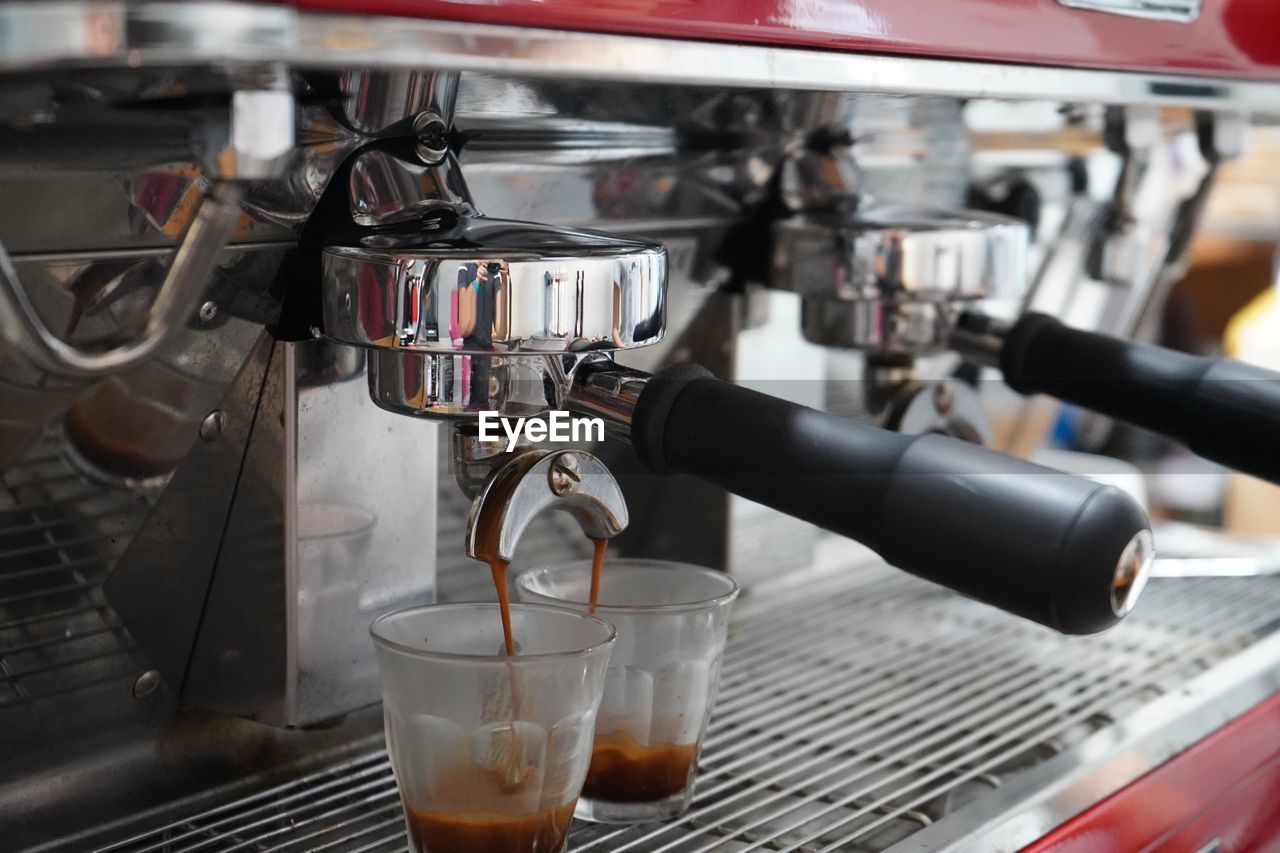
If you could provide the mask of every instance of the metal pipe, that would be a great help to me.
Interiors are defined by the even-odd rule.
[[[164,280],[148,312],[145,324],[138,333],[113,342],[102,349],[90,349],[65,341],[48,329],[26,293],[10,256],[0,244],[0,332],[9,343],[41,369],[57,374],[75,376],[98,376],[127,369],[146,359],[162,345],[173,330],[181,326],[193,313],[217,260],[239,218],[243,186],[232,183],[219,183],[214,185],[202,201],[194,220],[176,251]]]

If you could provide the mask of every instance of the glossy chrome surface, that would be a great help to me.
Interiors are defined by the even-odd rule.
[[[1137,602],[1151,575],[1155,556],[1155,547],[1151,531],[1143,530],[1134,536],[1124,550],[1117,564],[1112,583],[1112,608],[1117,616],[1124,617],[1131,611]]]
[[[349,177],[352,221],[361,226],[376,226],[409,221],[444,211],[462,213],[475,211],[461,171],[451,154],[432,165],[408,162],[385,151],[375,149],[361,152],[351,164]]]
[[[569,410],[587,417],[598,417],[602,419],[609,434],[626,441],[631,441],[630,427],[640,395],[651,378],[650,374],[618,365],[609,356],[593,356],[584,359],[574,368],[570,385],[562,404]]]
[[[115,370],[108,378],[52,374],[16,348],[0,351],[0,473],[50,426],[67,436],[62,451],[81,473],[96,480],[157,484],[168,474],[195,440],[195,424],[215,406],[248,352],[263,323],[274,321],[280,305],[268,288],[284,256],[285,246],[261,244],[223,249],[216,254],[216,264],[208,282],[200,283],[196,308],[171,330],[167,340],[137,366]],[[94,340],[117,339],[143,324],[166,277],[166,250],[143,249],[110,252],[30,254],[15,257],[14,269],[45,329],[59,329],[68,346],[87,348]]]
[[[497,73],[762,88],[1069,100],[1078,102],[1231,105],[1244,109],[1280,109],[1280,88],[1271,82],[1232,78],[1242,71],[1258,73],[1251,61],[1224,68],[1220,56],[1204,60],[1203,76],[1151,71],[1121,75],[1097,71],[836,52],[552,30],[544,7],[529,11],[529,20],[505,8],[507,23],[530,24],[533,28],[369,15],[305,14],[283,6],[224,2],[128,3],[63,0],[6,3],[0,10],[0,68],[18,69],[91,64],[116,66],[219,62],[277,62],[320,68],[444,69]],[[991,56],[992,38],[985,15],[972,31],[973,45],[956,53],[1009,61],[1046,61],[1050,44],[1024,56]],[[1125,19],[1111,17],[1117,28],[1105,57],[1126,56],[1147,40],[1147,20],[1120,27]],[[1252,31],[1265,32],[1269,18],[1259,14],[1256,21],[1241,20],[1237,36],[1265,61],[1280,65],[1275,46],[1259,42]],[[1087,13],[1062,7],[1054,40],[1071,31],[1087,38],[1097,31],[1076,18]],[[894,16],[932,25],[939,21],[931,0],[919,0],[909,11],[896,0]],[[1188,50],[1183,46],[1148,66],[1188,67]],[[403,0],[397,11],[421,14],[426,7],[415,0]],[[1046,6],[1036,5],[1035,33],[1044,33]],[[725,37],[722,23],[712,31],[702,28],[685,35]],[[662,35],[671,35],[675,15],[663,17]],[[1037,40],[1030,37],[1005,39],[1006,44]],[[965,12],[956,23],[978,21]],[[866,45],[882,51],[884,39]],[[493,15],[484,8],[476,17]]]
[[[1202,0],[1057,0],[1063,5],[1068,7],[1132,17],[1188,23],[1197,19],[1202,12]]]
[[[558,407],[567,382],[565,362],[574,363],[576,356],[528,355],[428,355],[371,348],[368,352],[368,393],[374,403],[382,409],[408,416],[472,421],[480,412],[493,411],[507,417],[528,417]]]
[[[801,327],[805,340],[821,345],[863,350],[890,356],[909,356],[933,353],[944,347],[953,312],[950,306],[941,301],[901,302],[866,300],[851,301],[808,298],[802,304]]]
[[[295,144],[294,100],[286,73],[274,65],[241,69],[231,75],[230,119],[216,130],[225,130],[226,139],[215,133],[192,144],[193,154],[204,159],[213,184],[201,193],[141,327],[87,347],[74,344],[48,329],[21,283],[9,254],[0,243],[0,331],[6,343],[24,355],[35,366],[50,373],[71,376],[99,376],[137,366],[163,345],[179,326],[190,319],[209,284],[220,255],[240,220],[245,181],[271,178],[278,175]]]
[[[1019,298],[1025,286],[1027,225],[1019,220],[984,212],[923,209],[899,204],[876,204],[844,218],[828,221],[819,216],[783,220],[774,228],[780,249],[775,260],[773,285],[809,297],[857,301],[863,299],[907,299],[955,301]]]
[[[449,136],[461,76],[455,73],[378,71],[339,74],[338,87],[348,94],[344,105],[345,119],[365,141],[371,137],[399,138],[403,150],[405,136],[417,138],[412,153],[401,151],[395,154],[383,148],[370,148],[357,154],[349,169],[348,181],[351,218],[358,225],[369,227],[409,221],[445,210],[460,214],[476,212],[456,160],[449,148]]]
[[[350,245],[333,245],[325,248],[323,290],[326,336],[341,342],[411,354],[466,355],[552,353],[624,349],[661,340],[665,316],[666,251],[660,244],[596,233],[474,216],[436,227],[426,222],[420,231],[402,236],[375,234]]]
[[[610,539],[625,529],[628,523],[627,506],[619,486],[607,467],[591,454],[580,450],[528,451],[517,455],[493,473],[473,502],[467,525],[465,550],[472,558],[511,560],[526,529],[546,510],[557,509],[568,512],[577,522],[585,536],[593,540]]]
[[[436,524],[440,471],[433,462],[440,437],[436,431],[370,406],[360,367],[360,352],[319,340],[294,344],[277,344],[256,427],[245,454],[246,470],[229,511],[222,551],[209,593],[184,695],[189,703],[278,725],[299,726],[330,720],[376,701],[379,694],[376,663],[366,635],[369,622],[390,608],[434,601],[436,584]],[[397,501],[386,501],[388,490],[398,495]]]
[[[469,499],[475,498],[481,491],[496,467],[503,465],[512,458],[511,453],[537,449],[523,432],[518,435],[512,448],[508,450],[509,436],[504,436],[502,442],[484,441],[480,439],[478,422],[470,421],[457,421],[450,424],[449,439],[454,480],[461,492]]]
[[[140,363],[154,353],[180,325],[190,318],[205,290],[219,254],[240,214],[239,199],[242,191],[229,185],[214,189],[205,197],[175,254],[163,283],[157,292],[140,333],[102,343],[101,347],[89,348],[69,343],[46,327],[21,282],[10,257],[0,244],[0,326],[7,344],[20,352],[35,365],[50,373],[73,376],[98,376],[127,369]]]
[[[793,294],[771,292],[772,324],[722,292],[724,235],[750,215],[773,180],[785,145],[836,118],[851,121],[861,166],[831,184],[944,208],[962,205],[971,157],[957,93],[1256,107],[1280,106],[1272,85],[1158,74],[1123,75],[430,22],[299,14],[282,5],[60,3],[0,5],[0,66],[30,71],[0,79],[0,194],[12,200],[0,223],[26,288],[52,330],[66,318],[45,304],[104,280],[120,308],[145,306],[207,182],[221,174],[194,137],[230,139],[229,101],[248,57],[255,74],[282,64],[294,71],[299,144],[280,179],[251,181],[218,273],[213,323],[198,309],[174,356],[184,368],[206,351],[212,324],[269,324],[281,262],[340,163],[373,135],[397,135],[395,162],[366,151],[356,182],[362,224],[394,231],[441,199],[468,197],[492,216],[643,235],[670,248],[669,341],[620,356],[634,367],[693,357],[736,381],[785,367],[814,381],[781,383],[799,395],[821,388],[827,354],[798,340]],[[162,411],[165,431],[192,443],[160,498],[100,475],[92,485],[143,505],[128,519],[78,497],[90,466],[68,467],[67,437],[54,434],[37,483],[24,465],[0,472],[0,650],[0,771],[0,822],[19,847],[158,806],[242,776],[245,788],[282,784],[278,758],[374,750],[370,727],[317,730],[367,698],[368,659],[350,656],[353,625],[432,586],[434,565],[460,565],[472,599],[491,587],[460,550],[468,502],[441,475],[438,426],[382,414],[368,404],[363,362],[382,405],[408,413],[470,414],[489,407],[524,415],[555,407],[601,416],[624,432],[644,375],[605,364],[605,353],[454,351],[450,334],[444,355],[343,346],[316,360],[294,351],[295,409],[287,405],[290,370],[263,369],[233,386],[215,431],[196,412],[214,386]],[[686,844],[814,848],[871,823],[864,846],[880,848],[945,817],[992,783],[1019,779],[1018,763],[1073,744],[1077,734],[1142,711],[1150,690],[1175,694],[1196,670],[1271,631],[1273,589],[1191,586],[1160,616],[1083,648],[1052,643],[913,582],[856,570],[804,600],[807,623],[786,586],[759,590],[776,614],[743,623],[720,754],[697,819],[715,825]],[[404,827],[384,766],[363,758],[339,771],[209,815],[189,800],[164,838],[140,834],[133,847],[254,844],[285,849],[402,849]],[[771,576],[807,563],[816,531],[682,482],[660,485],[631,476],[633,541]],[[986,656],[993,672],[968,707],[1018,713],[1030,700],[1051,698],[1007,741],[1008,717],[948,718],[945,737],[925,743],[965,678],[931,688],[927,679]],[[32,435],[84,389],[28,379],[5,349],[0,382],[18,385],[16,398],[0,396],[0,422],[20,411]],[[817,635],[856,623],[830,660],[866,677],[807,692],[823,673],[796,669],[786,695],[768,699],[753,672],[809,659]],[[447,113],[423,67],[468,67],[458,84],[459,171],[425,144],[430,116]],[[146,416],[175,399],[147,378],[171,375],[163,353],[109,390]],[[555,512],[527,530],[519,554],[554,559],[586,540]],[[189,680],[185,700],[305,731],[182,713],[169,686],[147,690],[160,670]],[[599,850],[680,846],[690,822],[655,835],[578,837]],[[939,424],[939,398],[922,389],[902,411],[901,426]],[[809,783],[830,761],[862,788],[822,792]],[[779,764],[750,776],[770,736],[803,768]],[[423,329],[404,305],[387,309],[394,341]],[[597,451],[622,481],[630,450],[611,442]],[[144,433],[158,460],[172,464],[180,444]],[[112,578],[135,580],[103,599],[100,582],[127,548]],[[113,251],[152,253],[115,276]],[[876,738],[840,752],[857,720]],[[1043,667],[1044,681],[1007,683],[1019,667]],[[262,261],[246,265],[245,244],[271,242]],[[802,837],[854,816],[820,843]],[[195,661],[179,622],[201,636]],[[1059,697],[1089,683],[1084,705]],[[1110,17],[1059,9],[1077,22]],[[30,388],[57,399],[42,411]],[[133,536],[152,499],[154,516]],[[878,751],[888,737],[904,752]],[[814,816],[849,793],[856,799]]]
[[[402,132],[423,113],[432,114],[447,123],[452,119],[459,79],[456,74],[429,73],[419,70],[361,70],[345,72],[339,75],[338,86],[344,97],[342,115],[348,125],[362,136],[375,137]]]
[[[1121,156],[1123,164],[1104,214],[1096,223],[1085,272],[1095,280],[1114,286],[1103,323],[1110,333],[1130,338],[1158,320],[1148,308],[1163,301],[1168,289],[1184,271],[1189,258],[1190,242],[1219,164],[1241,153],[1248,133],[1239,116],[1228,113],[1200,113],[1195,133],[1169,134],[1160,113],[1149,107],[1109,108],[1106,117],[1108,145]]]
[[[877,204],[848,217],[802,216],[776,224],[771,286],[798,292],[803,297],[802,322],[805,337],[814,343],[869,350],[880,354],[907,355],[935,351],[943,346],[960,305],[977,300],[1017,301],[1025,287],[1028,232],[1025,223],[1005,217],[971,211],[954,212]]]

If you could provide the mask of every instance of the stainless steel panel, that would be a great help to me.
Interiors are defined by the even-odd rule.
[[[104,591],[174,693],[182,691],[231,506],[244,468],[247,447],[270,366],[272,340],[263,332],[215,412],[216,429],[207,431],[182,462],[105,583]]]
[[[182,697],[201,707],[247,716],[275,725],[306,726],[378,701],[377,665],[366,629],[373,618],[391,608],[433,600],[435,585],[437,462],[437,427],[386,413],[369,404],[360,350],[317,342],[276,344],[220,550]]]
[[[1198,737],[1203,728],[1186,723],[1209,704],[1217,725],[1240,713],[1278,682],[1275,654],[1280,587],[1273,579],[1155,580],[1134,617],[1108,633],[1088,638],[1065,638],[875,564],[848,565],[847,550],[837,563],[754,591],[734,618],[719,702],[702,756],[697,798],[690,814],[664,825],[629,827],[575,826],[575,851],[918,850],[913,838],[964,838],[967,849],[1016,850],[1031,839],[1024,833],[967,836],[1008,791],[1052,792],[1057,776],[1039,770],[1067,760],[1080,770],[1102,768],[1140,732],[1118,720],[1155,719],[1165,747],[1121,773],[1088,777],[1049,819],[1060,821]],[[107,850],[219,849],[236,844],[271,851],[405,850],[404,825],[386,757],[379,751],[211,808],[181,810],[92,837]]]
[[[217,271],[200,298],[200,309],[171,330],[168,342],[140,365],[95,382],[93,377],[66,377],[37,367],[16,348],[0,351],[0,471],[46,428],[65,414],[65,426],[83,468],[102,478],[142,481],[153,487],[172,471],[195,440],[197,423],[219,400],[265,323],[274,321],[279,310],[279,293],[273,293],[271,283],[286,254],[286,246],[268,245],[234,247],[220,253]],[[169,251],[158,248],[88,253],[29,254],[16,257],[14,267],[43,325],[76,346],[120,334],[141,321],[164,274]]]

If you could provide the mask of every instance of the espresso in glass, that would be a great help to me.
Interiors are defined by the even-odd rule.
[[[618,640],[611,657],[595,732],[591,763],[576,811],[577,817],[600,822],[630,823],[670,818],[686,810],[692,798],[698,752],[714,704],[731,606],[739,587],[729,575],[696,566],[651,560],[618,559],[608,561],[598,576],[598,600],[591,604],[592,566],[585,562],[533,569],[518,574],[514,586],[521,602],[551,604],[598,615],[617,626]]]
[[[594,728],[609,652],[614,640],[614,626],[588,614],[535,605],[516,604],[502,610],[496,603],[427,606],[381,616],[372,626],[381,671],[387,748],[405,809],[407,828],[416,853],[452,853],[481,850],[496,853],[557,853],[565,847],[574,810],[590,761]],[[508,631],[517,655],[508,655],[504,627]]]

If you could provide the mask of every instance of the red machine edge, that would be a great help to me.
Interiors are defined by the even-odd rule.
[[[1157,71],[1280,79],[1280,4],[1270,0],[1204,0],[1198,19],[1189,23],[1145,19],[1063,6],[1056,0],[595,0],[323,0],[291,0],[302,10],[359,14],[380,14],[492,24],[758,44],[1136,71]]]
[[[1093,853],[1100,850],[1201,850],[1216,841],[1224,852],[1276,849],[1280,844],[1280,694],[1274,695],[1164,764],[1027,847],[1022,853]]]

